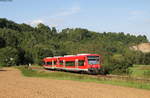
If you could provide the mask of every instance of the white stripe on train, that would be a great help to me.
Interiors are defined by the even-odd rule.
[[[58,69],[71,71],[88,71],[88,69],[84,69],[74,68],[68,68],[56,67],[45,67],[44,65],[44,68],[49,69]]]

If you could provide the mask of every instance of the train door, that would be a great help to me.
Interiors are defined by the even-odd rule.
[[[78,59],[75,59],[75,68],[78,69]]]

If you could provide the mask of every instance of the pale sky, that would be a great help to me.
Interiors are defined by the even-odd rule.
[[[15,22],[20,23],[25,23],[29,24],[33,26],[39,23],[43,23],[50,26],[50,27],[55,26],[60,31],[61,29],[68,28],[77,28],[75,27],[85,28],[93,31],[100,32],[123,32],[137,35],[141,34],[142,35],[146,35],[150,41],[150,0],[11,0],[5,0],[7,1],[2,0],[1,2],[0,0],[0,18],[6,18]]]

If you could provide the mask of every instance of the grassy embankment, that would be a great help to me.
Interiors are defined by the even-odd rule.
[[[132,81],[132,79],[125,80],[117,79],[111,79],[103,77],[99,77],[93,76],[82,74],[69,73],[63,72],[48,72],[35,70],[29,69],[27,69],[23,67],[16,67],[21,70],[21,71],[24,76],[32,77],[36,77],[49,78],[63,80],[72,80],[86,82],[92,82],[99,83],[108,84],[115,85],[124,86],[131,87],[135,88],[146,89],[150,90],[150,83],[146,82],[140,82]]]
[[[129,74],[133,77],[139,77],[146,78],[150,78],[150,65],[134,65],[134,66],[130,68],[131,74]]]

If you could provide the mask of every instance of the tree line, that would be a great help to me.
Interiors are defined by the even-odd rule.
[[[103,65],[106,72],[111,73],[125,73],[127,72],[127,68],[133,65],[134,64],[150,64],[150,53],[143,53],[139,51],[134,51],[129,49],[129,47],[142,43],[148,42],[147,36],[143,35],[139,35],[137,36],[129,34],[125,34],[124,32],[96,32],[81,28],[68,28],[64,29],[60,32],[59,33],[55,27],[50,27],[41,23],[34,27],[31,26],[23,23],[24,24],[18,24],[10,20],[8,20],[4,18],[0,18],[0,66],[4,66],[23,65],[31,63],[32,64],[41,64],[41,60],[45,57],[57,56],[61,56],[69,54],[89,53],[93,53],[102,55],[103,59]]]

